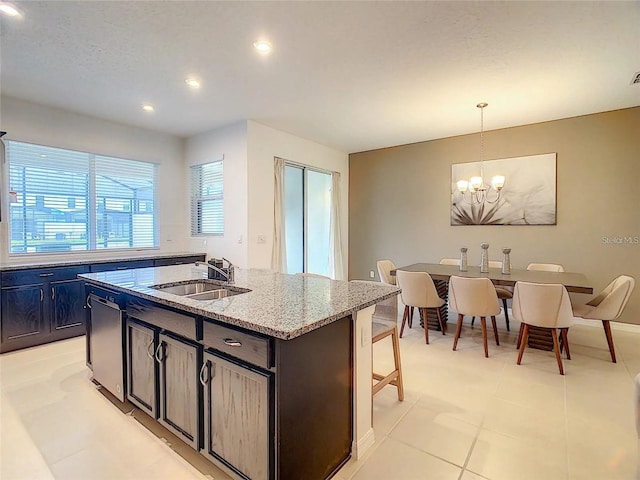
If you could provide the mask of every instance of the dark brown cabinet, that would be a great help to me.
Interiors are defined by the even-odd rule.
[[[10,349],[3,346],[14,344],[17,349],[32,342],[30,337],[44,334],[45,328],[43,309],[44,284],[36,284],[16,287],[2,288],[2,338],[3,352]]]

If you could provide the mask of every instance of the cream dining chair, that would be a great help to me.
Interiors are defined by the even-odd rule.
[[[400,337],[402,337],[405,324],[408,320],[411,329],[412,321],[413,307],[417,307],[423,313],[424,324],[425,342],[429,344],[427,309],[431,308],[436,310],[439,325],[443,335],[445,335],[446,327],[441,315],[440,308],[446,301],[439,297],[433,281],[429,274],[425,272],[412,272],[397,270],[396,275],[398,285],[402,290],[400,295],[405,306],[400,333]]]
[[[486,322],[486,316],[491,318],[496,344],[499,345],[499,339],[497,329],[495,316],[500,313],[500,307],[494,284],[487,278],[468,278],[455,276],[451,276],[449,282],[449,304],[452,309],[458,313],[458,321],[452,350],[456,350],[458,341],[462,328],[462,323],[464,315],[468,315],[480,317],[483,337],[484,355],[488,358],[488,346]]]
[[[396,285],[396,277],[391,275],[390,271],[396,269],[395,264],[390,260],[385,259],[377,261],[377,268],[380,279],[381,282],[393,285]]]
[[[567,358],[570,359],[570,354],[567,333],[568,329],[574,322],[569,296],[565,287],[560,284],[543,284],[523,282],[517,282],[514,291],[512,311],[514,317],[524,325],[521,344],[519,350],[517,364],[520,365],[529,334],[529,325],[550,330],[553,341],[553,348],[561,376],[564,372],[557,332],[560,331]]]
[[[573,305],[573,315],[585,319],[602,321],[611,357],[613,363],[616,363],[616,358],[613,340],[610,326],[610,322],[618,319],[622,313],[630,297],[635,285],[635,281],[633,277],[622,275],[615,279],[598,295],[584,305]]]

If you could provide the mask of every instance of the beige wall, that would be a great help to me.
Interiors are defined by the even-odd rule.
[[[560,263],[569,271],[585,273],[597,292],[618,274],[626,273],[640,281],[640,243],[606,243],[603,237],[640,237],[640,107],[511,128],[485,132],[485,160],[557,152],[557,226],[450,226],[451,164],[479,160],[479,134],[473,134],[354,154],[350,155],[349,214],[349,278],[367,278],[377,259],[389,258],[399,266],[417,262],[435,262],[444,257],[458,257],[460,246],[469,246],[470,263],[478,264],[480,257],[480,242],[490,242],[490,258],[500,260],[502,246],[512,247],[511,261],[514,268],[524,268],[529,262]],[[636,289],[621,321],[640,324],[640,284]],[[589,296],[573,295],[574,300],[586,300]]]

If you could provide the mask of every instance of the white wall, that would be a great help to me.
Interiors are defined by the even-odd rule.
[[[248,265],[257,268],[270,268],[274,227],[273,217],[274,197],[274,156],[327,170],[341,172],[342,211],[341,216],[341,229],[343,245],[344,271],[343,276],[347,278],[346,267],[348,263],[348,209],[349,161],[348,154],[308,140],[271,128],[249,119],[247,123],[248,193]],[[258,236],[265,236],[265,243],[258,243]]]
[[[224,257],[241,267],[248,266],[246,245],[247,231],[247,123],[243,121],[235,124],[191,137],[186,141],[186,164],[191,165],[211,162],[224,158],[223,166],[224,174],[224,207],[225,227],[224,236],[189,237],[188,246],[191,251],[206,252],[208,257]],[[188,172],[183,186],[185,198],[189,196]],[[185,217],[190,217],[188,200],[184,212]],[[189,224],[185,233],[189,236]]]
[[[9,133],[3,139],[20,141],[143,161],[153,162],[160,165],[158,190],[159,246],[161,251],[170,252],[183,251],[186,247],[188,222],[184,214],[187,197],[183,191],[186,175],[183,158],[185,141],[178,137],[117,123],[4,96],[0,98],[0,129]],[[7,253],[7,218],[5,209],[0,230],[0,261],[12,262]],[[91,258],[97,255],[113,256],[113,252],[91,252]],[[3,173],[0,189],[4,188],[6,179]],[[3,200],[7,196],[0,190]],[[64,256],[58,254],[54,258],[59,259]],[[43,259],[39,257],[32,260]]]

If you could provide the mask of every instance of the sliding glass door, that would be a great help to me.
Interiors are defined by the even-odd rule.
[[[329,263],[330,239],[331,191],[332,180],[331,173],[320,171],[297,165],[285,164],[285,220],[287,263],[287,273],[307,272],[329,276],[331,271]]]

